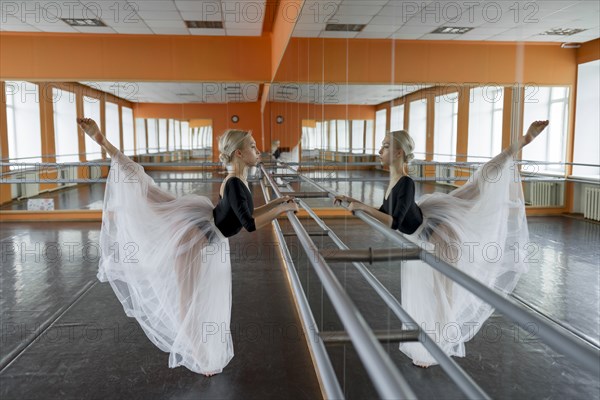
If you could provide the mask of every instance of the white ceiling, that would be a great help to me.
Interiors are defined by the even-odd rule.
[[[2,15],[0,27],[2,31],[92,33],[128,34],[203,35],[230,36],[260,36],[262,32],[266,0],[136,0],[132,1],[118,0],[54,0],[18,1],[0,0]],[[71,27],[59,18],[86,18],[101,19],[107,27]],[[185,26],[184,20],[193,21],[223,21],[223,29],[209,29],[189,28]]]
[[[298,37],[363,38],[386,38],[424,40],[463,40],[547,42],[585,42],[600,37],[600,0],[533,0],[463,1],[372,0],[306,0],[293,35]],[[139,0],[135,1],[115,0],[46,0],[26,1],[0,0],[1,13],[0,30],[7,31],[142,34],[204,35],[231,36],[261,36],[266,12],[267,0]],[[71,27],[58,18],[100,18],[107,27]],[[367,24],[361,32],[337,32],[325,31],[326,23]],[[223,21],[223,29],[185,28],[184,20]],[[442,26],[474,27],[472,31],[462,35],[430,34],[433,30]],[[573,36],[540,35],[551,28],[577,28],[586,30]],[[292,7],[280,7],[278,11],[293,17],[297,11]],[[518,12],[514,4],[519,4]]]
[[[292,36],[298,37],[403,39],[408,40],[468,40],[491,41],[560,42],[585,42],[600,37],[600,0],[579,0],[561,1],[549,0],[527,1],[506,0],[494,1],[414,1],[384,0],[307,0]],[[326,23],[351,24],[367,24],[361,32],[343,32],[325,31]],[[437,34],[430,33],[439,27],[471,27],[475,29],[461,35]],[[583,32],[569,36],[541,34],[553,28],[571,28],[586,29]]]
[[[386,102],[406,95],[415,91],[430,87],[430,85],[419,84],[407,85],[341,85],[329,83],[323,85],[313,84],[278,83],[271,85],[269,96],[269,101],[320,104],[374,105]]]
[[[97,90],[109,93],[132,102],[155,103],[222,103],[255,102],[259,100],[260,83],[247,82],[243,83],[228,83],[208,82],[194,83],[172,82],[80,82]]]
[[[153,103],[224,103],[255,102],[259,100],[260,83],[184,83],[162,82],[80,82],[97,90],[109,93],[132,102]],[[339,85],[331,83],[322,85],[315,84],[276,83],[271,85],[268,101],[320,104],[376,105],[405,95],[430,86],[421,84],[405,85]]]

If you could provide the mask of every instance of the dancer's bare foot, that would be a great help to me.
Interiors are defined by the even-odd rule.
[[[77,118],[77,121],[82,130],[96,142],[103,147],[106,143],[106,140],[100,129],[95,121],[89,118]]]
[[[530,143],[548,126],[549,122],[548,119],[544,121],[536,121],[531,124],[528,130],[525,135],[520,138],[519,142],[522,147]]]

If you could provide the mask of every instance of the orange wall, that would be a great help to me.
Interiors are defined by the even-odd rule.
[[[263,81],[271,79],[270,54],[270,39],[266,37],[216,37],[165,35],[71,34],[0,32],[2,55],[0,62],[0,77],[5,80],[13,79],[34,80],[91,80],[140,81]]]
[[[508,84],[521,81],[542,84],[573,84],[576,72],[576,49],[561,49],[558,44],[536,43],[532,44],[441,41],[417,41],[366,39],[351,39],[292,38],[276,77],[275,81],[392,84],[392,63],[395,83],[437,83],[470,82]],[[394,46],[394,58],[392,61],[392,46]],[[346,60],[352,60],[347,67]]]

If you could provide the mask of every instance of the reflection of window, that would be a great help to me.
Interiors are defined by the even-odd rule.
[[[105,102],[105,119],[106,137],[115,147],[120,149],[120,125],[119,120],[118,105],[110,102]]]
[[[336,151],[337,144],[336,139],[337,132],[336,121],[332,120],[333,121],[329,121],[329,135],[328,150],[335,151]]]
[[[346,120],[337,120],[337,147],[338,145],[337,151],[342,152],[349,152],[350,150],[349,146],[350,142],[349,137],[349,130],[348,125]]]
[[[352,120],[351,123],[351,133],[352,141],[351,145],[352,149],[352,153],[357,153],[361,154],[365,152],[364,133],[365,120]]]
[[[181,149],[181,122],[177,120],[175,122],[175,149],[177,150]]]
[[[159,151],[158,136],[158,125],[156,119],[148,119],[147,121],[148,153],[156,153]]]
[[[435,119],[434,130],[434,161],[447,161],[452,162],[456,160],[457,126],[458,93],[450,93],[435,97],[435,111],[434,115]]]
[[[522,159],[527,160],[545,162],[565,162],[568,113],[568,87],[542,87],[532,86],[525,89],[523,126],[525,131],[534,120],[551,120],[550,124],[544,133],[522,150]],[[539,163],[529,169],[538,172],[565,173],[565,166],[560,164],[546,165]]]
[[[83,110],[85,118],[90,118],[97,122],[100,126],[101,119],[100,114],[100,100],[95,98],[84,96],[83,99]],[[101,158],[101,147],[90,137],[86,133],[85,138],[85,144],[86,158],[88,160]]]
[[[122,107],[122,123],[123,135],[124,149],[124,153],[129,155],[134,153],[134,146],[135,148],[134,139],[134,126],[133,113],[131,108],[126,107]]]
[[[145,120],[142,118],[135,118],[136,130],[135,128],[136,136],[136,150],[137,154],[144,154],[147,152],[146,145],[146,133]]]
[[[573,175],[589,177],[600,178],[600,154],[599,150],[600,146],[600,118],[598,112],[600,108],[600,98],[598,89],[600,86],[600,60],[590,62],[578,65],[577,86],[577,91],[574,151],[573,163],[592,164],[596,166],[574,166],[572,171]]]
[[[78,162],[79,158],[77,122],[76,121],[77,116],[76,105],[76,97],[74,93],[54,88],[52,89],[53,98],[53,106],[55,146],[56,161],[60,163],[69,162]]]
[[[502,141],[503,94],[503,87],[490,86],[488,87],[478,87],[471,90],[470,94],[469,119],[468,150],[468,161],[484,161],[484,159],[493,157],[501,151]]]
[[[26,158],[15,162],[30,163],[41,162],[41,136],[39,98],[38,86],[29,82],[17,81],[5,82],[5,89],[7,106],[8,152],[9,158]]]
[[[159,143],[159,149],[162,153],[162,151],[167,151],[167,120],[165,119],[159,119],[158,121]]]
[[[408,131],[415,144],[414,154],[416,159],[425,159],[426,147],[426,136],[427,114],[427,103],[426,99],[411,101],[409,108],[409,127]]]
[[[314,140],[311,145],[312,147],[309,148],[314,149],[322,149],[322,141],[323,143],[322,137],[323,133],[322,131],[323,127],[323,123],[321,122],[316,122]]]
[[[316,131],[316,127],[306,125],[302,127],[302,133],[301,144],[303,149],[306,150],[313,149],[314,147]]]
[[[375,147],[378,148],[380,147],[386,133],[386,126],[387,110],[383,109],[376,112],[375,127]]]
[[[379,148],[380,144],[374,143],[374,120],[366,120],[365,137],[366,154],[376,154]]]
[[[404,105],[399,105],[391,108],[390,130],[392,131],[403,130],[404,128]]]
[[[325,120],[322,124],[322,139],[321,146],[320,148],[324,150],[328,149],[329,136],[328,131],[329,133],[329,123]]]
[[[168,133],[167,150],[171,151],[176,149],[175,134],[175,127],[174,120],[169,118],[168,123]]]
[[[191,148],[190,143],[190,135],[189,122],[185,121],[184,121],[182,122],[181,123],[181,127],[182,137],[181,135],[182,141],[182,149],[189,149]]]

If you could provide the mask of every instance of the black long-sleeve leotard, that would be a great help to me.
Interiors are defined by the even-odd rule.
[[[242,181],[242,180],[236,177],[230,177],[225,184],[223,197],[219,196],[219,201],[213,211],[214,222],[216,226],[226,238],[238,233],[243,227],[249,232],[256,231],[255,221],[253,217],[254,206],[251,192]]]
[[[391,228],[395,230],[399,230],[404,233],[409,234],[413,234],[423,222],[423,218],[421,210],[415,202],[415,187],[414,182],[409,176],[403,176],[395,185],[387,199],[385,199],[379,211],[392,216],[393,220]]]

